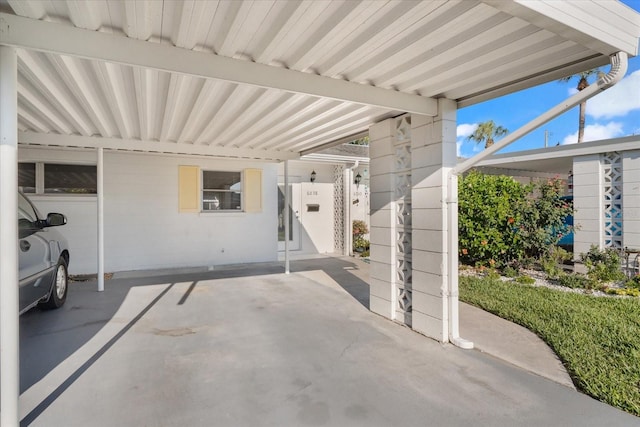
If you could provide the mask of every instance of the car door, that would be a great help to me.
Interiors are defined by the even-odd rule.
[[[19,193],[18,214],[19,242],[19,288],[20,311],[24,310],[48,294],[51,282],[52,269],[49,260],[49,244],[46,238],[46,231],[42,229],[36,210],[23,195]]]

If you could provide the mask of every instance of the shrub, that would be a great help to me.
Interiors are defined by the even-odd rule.
[[[630,279],[625,283],[625,287],[630,288],[636,289],[640,289],[640,275],[637,275]]]
[[[550,254],[550,252],[556,250],[558,241],[566,234],[572,232],[572,227],[563,223],[565,218],[573,213],[572,203],[562,199],[562,182],[558,179],[551,179],[538,183],[530,188],[531,192],[522,207],[521,216],[522,220],[519,224],[519,242],[522,246],[526,256],[533,257],[539,259]],[[533,191],[538,193],[537,197],[533,197]]]
[[[370,241],[360,236],[353,239],[353,251],[358,252],[362,253],[366,251],[369,251],[370,247]]]
[[[586,254],[581,254],[581,259],[587,268],[588,276],[594,280],[606,282],[611,281],[623,280],[625,277],[621,269],[621,262],[619,253],[614,248],[607,248],[601,251],[597,246],[592,245]]]
[[[631,288],[608,288],[605,293],[612,295],[625,296],[636,297],[640,296],[640,291],[639,289]]]
[[[515,281],[518,283],[523,284],[530,285],[535,283],[535,279],[531,277],[526,275],[522,275],[515,278]]]
[[[558,285],[574,289],[578,288],[585,289],[593,289],[594,285],[593,281],[587,277],[575,274],[562,274],[558,276],[556,281]]]
[[[491,280],[499,280],[501,276],[500,275],[498,271],[494,269],[489,269],[484,276]]]
[[[363,253],[368,252],[370,248],[370,242],[363,236],[369,233],[369,231],[366,222],[359,220],[354,220],[352,224],[353,246],[353,251]]]
[[[522,204],[526,193],[525,188],[511,177],[487,175],[472,170],[469,174],[460,178],[458,191],[459,201],[459,255],[462,262],[472,264],[489,265],[492,259],[500,267],[513,260],[522,258],[521,245],[518,245],[517,225],[520,221],[518,206]]]
[[[505,277],[512,278],[518,277],[519,273],[519,271],[513,267],[512,266],[508,266],[502,269],[502,273]]]
[[[354,237],[359,236],[363,236],[369,233],[368,227],[365,221],[361,220],[354,220],[352,224],[352,233]]]
[[[465,176],[460,178],[458,191],[459,201],[459,256],[462,263],[491,266],[499,268],[530,257],[539,259],[550,252],[550,248],[557,243],[564,233],[570,232],[571,227],[564,224],[564,219],[573,212],[572,206],[561,198],[561,182],[557,180],[549,180],[538,184],[522,185],[511,177],[488,175],[472,171]]]

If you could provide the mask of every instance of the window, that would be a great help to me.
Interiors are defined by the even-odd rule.
[[[96,166],[61,164],[44,164],[44,193],[67,194],[97,194],[97,181]]]
[[[242,192],[243,188],[241,172],[211,171],[203,171],[202,180],[202,209],[204,212],[213,211],[242,211]]]
[[[18,163],[18,185],[20,190],[25,193],[36,193],[36,163]]]
[[[97,194],[97,169],[95,165],[86,165],[31,162],[32,163],[19,163],[18,168],[19,173],[18,184],[20,189],[25,193],[44,194]]]

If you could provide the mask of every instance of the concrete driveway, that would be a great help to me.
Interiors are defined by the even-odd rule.
[[[48,312],[33,310],[21,318],[21,397],[22,425],[54,427],[93,426],[435,426],[603,426],[640,425],[638,419],[570,389],[475,350],[466,351],[428,339],[368,311],[368,287],[362,264],[347,258],[330,258],[292,262],[292,274],[286,276],[278,263],[171,275],[116,274],[106,285],[105,293],[96,293],[94,282],[73,283],[64,309]]]

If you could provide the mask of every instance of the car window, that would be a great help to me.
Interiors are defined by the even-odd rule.
[[[26,219],[32,222],[37,221],[38,217],[33,207],[22,194],[18,193],[18,215],[19,219]]]

